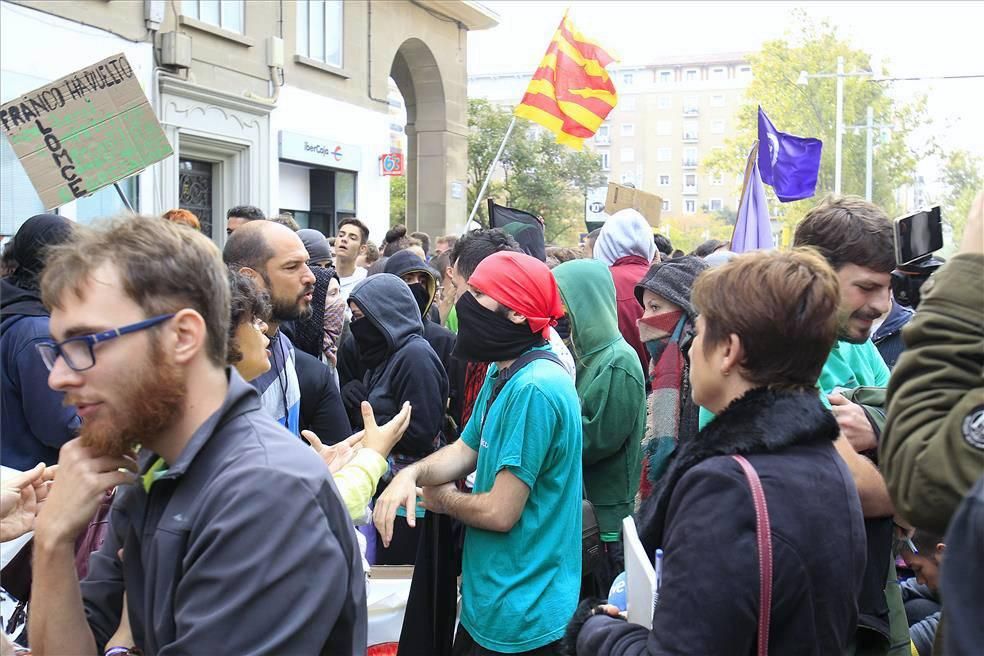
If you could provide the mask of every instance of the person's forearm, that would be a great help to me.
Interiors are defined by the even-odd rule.
[[[835,442],[835,446],[838,452],[847,465],[856,485],[861,504],[864,517],[869,518],[893,516],[896,511],[884,480],[877,468],[869,459],[855,451],[843,433]]]
[[[456,490],[448,490],[442,494],[442,503],[446,514],[471,527],[498,532],[508,532],[515,522],[508,522],[501,509],[496,508],[490,493],[463,493]]]
[[[35,537],[31,602],[29,608],[29,639],[33,654],[97,654],[97,649],[93,635],[86,618],[74,561],[74,543],[48,540],[36,533]]]
[[[409,471],[418,486],[435,486],[463,478],[473,471],[477,462],[477,453],[471,449],[460,440],[442,448],[429,456],[407,467],[404,471]]]

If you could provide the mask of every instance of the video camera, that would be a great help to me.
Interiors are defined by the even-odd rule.
[[[894,298],[900,304],[914,309],[919,305],[921,288],[928,278],[946,261],[932,254],[943,247],[942,221],[939,205],[927,210],[921,210],[894,220],[895,253],[897,268],[891,275],[891,285]]]

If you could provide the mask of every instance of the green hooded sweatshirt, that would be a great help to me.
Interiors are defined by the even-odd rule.
[[[569,318],[571,330],[571,349],[577,365],[576,389],[581,403],[583,434],[583,476],[588,498],[594,505],[601,533],[616,534],[620,532],[622,519],[631,515],[640,480],[640,443],[645,432],[646,408],[645,379],[638,356],[620,334],[617,320],[615,287],[608,267],[598,260],[575,260],[560,265],[552,270]]]

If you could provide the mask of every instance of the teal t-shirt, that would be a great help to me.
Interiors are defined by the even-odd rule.
[[[870,339],[860,344],[838,340],[824,364],[817,384],[820,394],[820,400],[827,408],[831,407],[826,395],[833,393],[836,388],[853,389],[859,387],[887,387],[890,376],[890,371],[872,341]],[[703,428],[716,416],[701,406],[699,410],[699,429]]]
[[[461,622],[477,643],[488,650],[510,653],[532,650],[560,639],[578,603],[581,571],[581,463],[582,441],[580,407],[574,383],[563,368],[547,360],[535,360],[518,371],[502,390],[493,404],[482,429],[482,416],[499,369],[493,364],[474,405],[475,410],[460,438],[478,454],[474,493],[490,492],[498,471],[507,468],[530,488],[529,496],[518,522],[507,534],[467,527],[463,552]]]

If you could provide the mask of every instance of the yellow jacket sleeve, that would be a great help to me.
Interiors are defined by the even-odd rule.
[[[375,491],[379,480],[388,468],[388,463],[381,455],[372,449],[361,448],[353,459],[340,470],[334,474],[334,482],[351,518],[355,520],[362,519],[365,515],[367,507]]]

